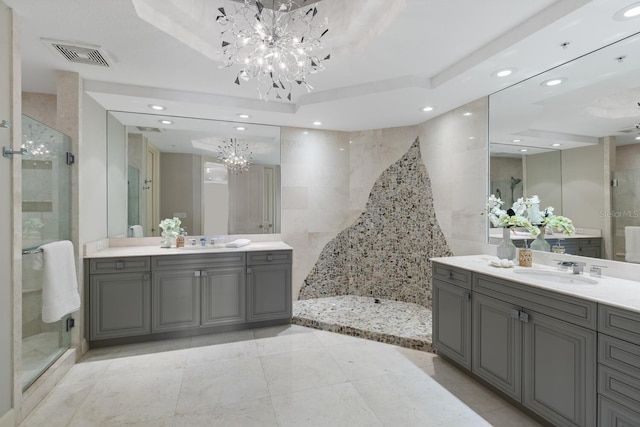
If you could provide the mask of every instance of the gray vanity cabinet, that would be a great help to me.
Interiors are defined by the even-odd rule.
[[[292,250],[268,251],[195,252],[144,257],[94,258],[85,260],[88,331],[87,337],[92,347],[196,335],[290,323],[292,312]]]
[[[564,248],[566,254],[576,255],[595,258],[602,258],[602,238],[577,238],[573,237],[567,238],[561,237],[559,238],[553,237],[545,239],[552,247],[558,244],[558,241]],[[525,247],[525,241],[521,239],[512,240],[516,247],[521,248]]]
[[[246,321],[246,297],[245,266],[238,267],[218,268],[202,271],[201,326],[213,326],[243,323]]]
[[[471,275],[468,271],[456,269],[438,264],[433,262],[433,333],[433,345],[437,352],[455,361],[466,368],[471,370]]]
[[[292,251],[278,251],[274,252],[248,252],[247,267],[247,305],[248,309],[247,316],[247,321],[252,322],[285,319],[290,319],[292,315],[291,266]]]
[[[582,239],[578,239],[578,250],[577,255],[582,256],[596,258],[602,258],[602,250],[601,246],[602,238],[584,238]]]
[[[244,310],[239,306],[244,304],[244,280],[240,277],[244,275],[245,253],[208,254],[196,254],[153,257],[152,316],[153,321],[152,332],[164,332],[235,323],[245,322]]]
[[[132,257],[123,259],[92,259],[89,263],[89,317],[90,321],[89,336],[90,340],[96,340],[135,336],[149,334],[151,330],[150,286],[151,282],[150,257]]]
[[[516,283],[476,274],[473,284],[473,355],[472,372],[557,426],[596,426],[596,338],[595,325],[597,308],[595,303],[523,286]]]
[[[599,305],[598,340],[598,385],[599,425],[603,427],[624,426],[640,426],[640,313],[635,313],[616,307]]]

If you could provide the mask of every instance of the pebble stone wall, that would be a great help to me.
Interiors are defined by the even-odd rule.
[[[303,300],[343,295],[370,297],[418,304],[430,309],[432,297],[430,257],[452,256],[451,251],[437,221],[434,209],[430,180],[421,156],[419,140],[417,138],[408,151],[399,160],[384,171],[375,183],[371,191],[364,211],[353,225],[342,231],[324,247],[315,265],[304,281],[298,299]]]

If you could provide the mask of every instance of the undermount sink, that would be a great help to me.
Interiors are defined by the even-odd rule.
[[[538,270],[516,269],[513,273],[520,275],[529,277],[533,279],[547,280],[547,281],[565,284],[582,285],[594,285],[598,283],[596,280],[568,272],[560,272],[545,270]]]

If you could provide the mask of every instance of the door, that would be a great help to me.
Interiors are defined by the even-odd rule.
[[[248,307],[247,321],[251,322],[256,321],[267,320],[286,319],[291,318],[291,264],[272,264],[270,265],[260,265],[252,266],[247,269],[247,289],[248,295],[247,299]]]
[[[524,377],[523,404],[557,425],[578,426],[595,426],[596,422],[596,332],[534,312],[529,312],[528,320],[524,322],[524,340],[523,367]]]
[[[279,228],[279,198],[280,178],[279,165],[266,165],[252,164],[248,172],[229,175],[229,234],[262,234],[275,233]]]
[[[455,286],[440,280],[433,279],[433,343],[438,352],[452,359],[471,370],[471,294],[469,290]]]
[[[90,338],[93,340],[141,335],[150,333],[150,273],[118,273],[116,274],[105,274],[91,275],[90,284],[90,307],[91,325]]]
[[[200,283],[201,271],[189,269],[161,271],[153,271],[152,298],[152,333],[189,329],[200,326]]]
[[[520,308],[510,303],[506,302],[474,292],[473,297],[473,347],[472,370],[477,375],[517,400],[521,399],[522,329],[522,323],[519,318]]]
[[[245,267],[236,267],[234,268],[222,268],[210,269],[203,272],[202,283],[201,326],[213,326],[240,323],[246,322],[246,296]]]

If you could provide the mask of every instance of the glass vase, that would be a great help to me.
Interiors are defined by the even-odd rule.
[[[503,237],[501,242],[497,248],[497,257],[500,259],[514,260],[516,257],[516,247],[513,243],[511,239],[510,232],[510,228],[503,228]]]
[[[171,248],[171,238],[168,236],[166,232],[162,232],[161,235],[160,247],[163,248]]]
[[[530,246],[531,249],[541,251],[550,252],[550,245],[545,239],[545,231],[544,227],[540,227],[540,232],[536,238],[532,243]]]

